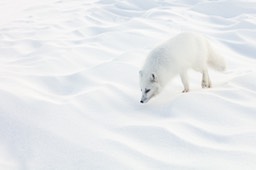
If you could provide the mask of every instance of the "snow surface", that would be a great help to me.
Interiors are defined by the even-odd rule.
[[[46,0],[42,1],[30,0],[0,0],[0,151],[0,170],[7,170],[256,170],[256,35],[256,2],[252,0],[88,0]],[[223,74],[210,69],[210,74],[213,84],[213,89],[200,89],[201,74],[190,71],[191,93],[181,94],[182,86],[178,77],[171,82],[160,95],[143,105],[139,103],[140,93],[138,82],[138,72],[146,56],[155,46],[177,34],[186,31],[201,33],[210,39],[227,61],[227,69]]]

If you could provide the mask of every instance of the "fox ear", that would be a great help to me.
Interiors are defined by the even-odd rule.
[[[153,82],[157,82],[157,76],[156,78],[155,74],[151,74],[151,81]]]

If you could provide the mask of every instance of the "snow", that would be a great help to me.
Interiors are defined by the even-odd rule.
[[[103,170],[171,170],[214,170],[219,169],[256,170],[256,60],[256,3],[252,0],[184,0],[180,1],[162,0],[48,0],[44,1],[28,0],[19,1],[0,1],[0,169],[5,170]],[[213,88],[209,89],[200,89],[201,75],[193,71],[189,72],[191,87],[191,93],[182,94],[182,85],[178,77],[169,83],[162,93],[146,104],[140,104],[140,91],[138,81],[138,73],[146,56],[155,46],[179,33],[188,31],[200,33],[207,37],[225,58],[227,62],[227,70],[222,73],[210,70]]]

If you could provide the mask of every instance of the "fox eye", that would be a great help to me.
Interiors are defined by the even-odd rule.
[[[145,89],[145,93],[151,92],[150,91],[150,89]]]

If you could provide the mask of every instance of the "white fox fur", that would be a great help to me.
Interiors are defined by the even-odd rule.
[[[187,73],[188,69],[193,69],[202,73],[202,88],[211,88],[211,82],[208,73],[208,64],[217,70],[221,71],[225,69],[225,63],[223,58],[215,52],[209,43],[207,39],[199,35],[191,33],[181,33],[163,44],[154,49],[148,56],[142,69],[140,72],[140,85],[142,93],[141,103],[146,103],[149,99],[158,94],[171,78],[178,74],[180,75],[184,88],[183,92],[189,92],[189,86]]]

